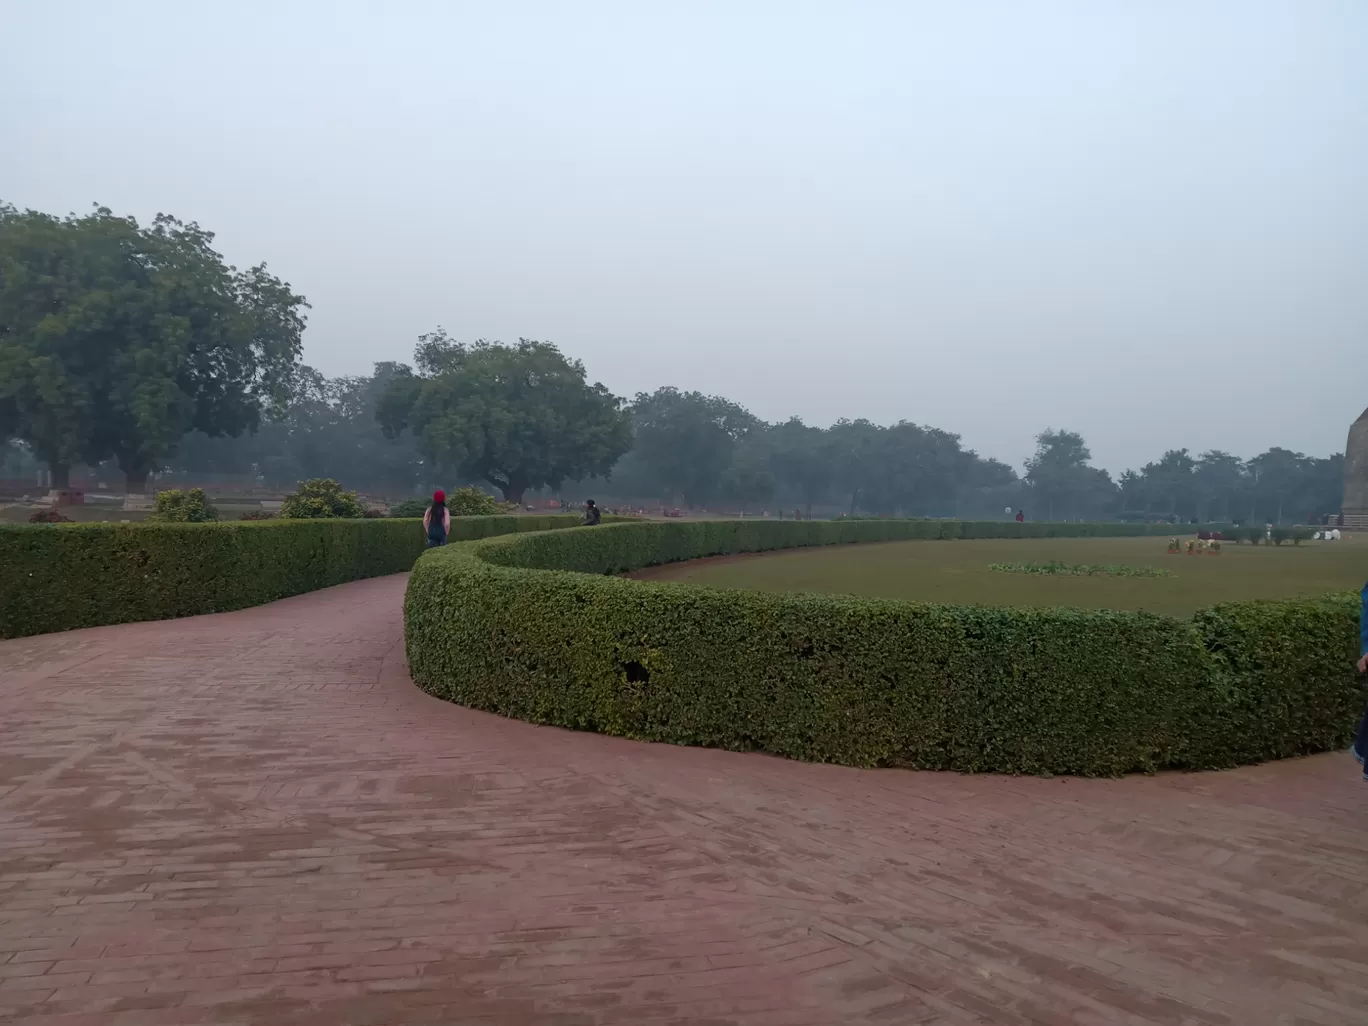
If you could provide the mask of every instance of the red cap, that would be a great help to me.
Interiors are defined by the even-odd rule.
[[[445,503],[445,494],[443,490],[439,489],[433,493],[433,502],[443,504]]]

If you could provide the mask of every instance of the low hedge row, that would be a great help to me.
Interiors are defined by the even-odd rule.
[[[406,645],[414,682],[439,697],[523,719],[650,740],[763,751],[806,760],[973,771],[1107,775],[1164,768],[1211,768],[1342,747],[1349,740],[1360,697],[1351,665],[1356,657],[1357,604],[1351,596],[1311,602],[1243,603],[1212,608],[1189,620],[1134,612],[934,605],[853,597],[717,590],[609,576],[628,569],[702,556],[812,545],[914,538],[1028,535],[1042,528],[1098,535],[1097,525],[965,524],[930,521],[770,522],[766,521],[635,524],[484,540],[428,554],[415,565],[405,600]]]
[[[424,549],[425,537],[417,520],[324,519],[215,523],[0,525],[0,639],[83,627],[177,617],[237,609],[354,580],[408,570]],[[455,541],[577,525],[581,519],[574,516],[490,516],[452,519],[451,540]]]

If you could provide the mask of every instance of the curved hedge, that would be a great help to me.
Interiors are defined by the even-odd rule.
[[[531,721],[658,741],[764,751],[805,760],[972,771],[1108,775],[1161,768],[1214,768],[1342,747],[1348,742],[1361,699],[1354,675],[1358,605],[1351,596],[1299,602],[1250,602],[1218,606],[1186,620],[1137,612],[937,605],[854,597],[719,590],[610,576],[637,567],[711,555],[812,545],[916,538],[1112,534],[1129,525],[1049,525],[920,521],[744,522],[639,523],[483,540],[428,553],[414,567],[405,601],[406,646],[414,682],[438,697]]]
[[[0,639],[85,627],[177,617],[232,610],[359,579],[409,570],[424,549],[425,537],[418,520],[320,519],[214,523],[152,523],[25,525],[0,525]],[[452,518],[452,541],[578,525],[580,517],[555,515]]]

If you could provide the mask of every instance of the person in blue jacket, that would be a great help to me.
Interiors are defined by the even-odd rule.
[[[1360,673],[1368,673],[1368,584],[1365,585],[1361,593],[1360,632],[1360,646],[1361,656],[1356,667]],[[1352,753],[1364,767],[1364,780],[1368,782],[1368,710],[1360,723],[1352,749]]]

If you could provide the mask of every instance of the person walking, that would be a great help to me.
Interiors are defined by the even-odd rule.
[[[1366,583],[1361,593],[1360,630],[1360,658],[1356,666],[1359,674],[1368,674],[1368,583]],[[1357,731],[1355,740],[1351,749],[1353,755],[1364,766],[1363,779],[1368,783],[1368,709],[1366,709]]]
[[[450,526],[450,513],[445,501],[444,490],[438,489],[433,494],[432,503],[424,513],[423,524],[427,539],[427,548],[445,545],[449,534]]]
[[[594,526],[599,524],[601,520],[601,512],[592,498],[586,501],[583,525],[587,526]]]
[[[1016,522],[1020,523],[1024,523],[1024,510],[1018,508],[1015,518]]]

